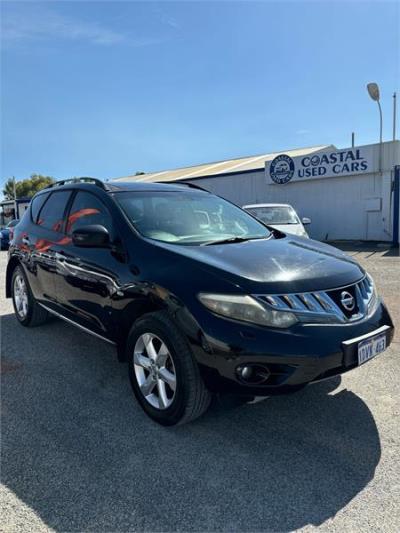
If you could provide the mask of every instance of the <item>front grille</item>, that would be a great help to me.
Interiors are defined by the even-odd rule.
[[[357,285],[347,286],[345,289],[340,289],[329,291],[329,296],[334,302],[342,311],[349,320],[352,316],[357,315],[360,311],[357,299],[357,290],[356,292]],[[349,308],[344,306],[342,302],[343,294],[349,299],[347,295],[350,295],[353,300],[353,305]]]
[[[376,298],[372,280],[369,276],[365,276],[362,280],[355,284],[335,289],[305,293],[264,295],[256,295],[256,298],[276,310],[294,312],[302,321],[317,322],[345,322],[359,320],[364,317],[373,306]]]

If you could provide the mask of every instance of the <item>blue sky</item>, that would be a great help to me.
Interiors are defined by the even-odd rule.
[[[375,142],[378,137],[378,110],[365,91],[367,81],[377,81],[381,87],[385,139],[391,139],[392,92],[399,89],[400,66],[399,39],[399,2],[173,2],[61,2],[52,0],[45,2],[1,1],[2,47],[1,105],[2,117],[2,149],[1,180],[14,175],[20,180],[34,172],[52,175],[58,178],[89,174],[103,178],[123,176],[139,170],[150,171],[298,147],[333,143],[340,147],[348,146],[355,130],[357,144]]]

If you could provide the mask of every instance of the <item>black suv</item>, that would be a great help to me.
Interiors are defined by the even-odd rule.
[[[116,346],[119,359],[128,362],[130,379],[136,398],[149,416],[165,426],[192,420],[207,409],[212,393],[232,393],[249,398],[295,391],[312,382],[343,373],[365,362],[384,350],[391,342],[394,329],[388,311],[377,295],[373,280],[352,258],[330,246],[269,228],[241,209],[225,200],[189,184],[174,185],[153,183],[104,183],[90,178],[59,183],[37,194],[16,229],[10,246],[6,280],[6,295],[12,297],[17,318],[23,326],[37,326],[54,315]]]

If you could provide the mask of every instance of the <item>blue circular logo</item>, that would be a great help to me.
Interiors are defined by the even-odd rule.
[[[293,159],[287,155],[282,154],[273,159],[270,165],[269,171],[271,179],[278,184],[284,184],[290,181],[294,175],[295,167]]]

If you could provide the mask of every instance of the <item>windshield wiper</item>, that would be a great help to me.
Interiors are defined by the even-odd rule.
[[[231,243],[236,243],[243,242],[251,240],[259,239],[263,239],[267,237],[244,237],[234,236],[236,237],[232,237],[214,241],[209,241],[201,244],[201,246],[215,245]]]

